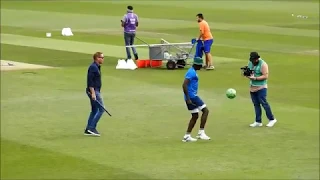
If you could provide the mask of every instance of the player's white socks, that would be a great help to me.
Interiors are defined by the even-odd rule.
[[[198,135],[205,134],[205,130],[204,129],[200,129],[198,132]],[[191,136],[190,133],[186,133],[184,137]]]
[[[200,129],[197,136],[196,137],[196,138],[204,140],[210,140],[211,138],[205,134],[205,133],[204,129]]]
[[[198,134],[204,134],[205,133],[204,129],[200,129],[198,132]]]

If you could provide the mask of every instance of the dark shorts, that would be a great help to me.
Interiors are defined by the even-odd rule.
[[[189,99],[192,101],[192,104],[187,104],[186,102],[187,107],[189,111],[189,112],[193,113],[197,113],[199,112],[206,107],[206,104],[202,101],[200,97],[197,96]]]

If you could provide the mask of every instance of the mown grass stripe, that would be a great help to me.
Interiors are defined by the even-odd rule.
[[[114,16],[91,15],[85,14],[81,14],[54,12],[47,12],[24,10],[1,9],[3,18],[1,23],[6,26],[25,27],[41,28],[54,29],[66,27],[69,27],[77,29],[82,29],[89,28],[87,29],[98,28],[119,28],[119,32],[121,30],[118,19],[122,17]],[[291,28],[275,27],[264,25],[239,24],[233,23],[224,23],[210,22],[213,29],[226,30],[231,30],[243,32],[252,32],[264,34],[271,34],[286,35],[308,37],[319,37],[319,30],[312,30]],[[179,28],[197,28],[197,25],[194,21],[165,19],[140,18],[141,24],[143,24],[140,29],[142,30],[155,29],[166,29],[170,28],[174,29]]]
[[[66,51],[70,52],[83,53],[91,54],[97,51],[102,51],[107,56],[115,57],[120,58],[125,58],[125,47],[121,46],[101,44],[82,42],[63,40],[44,38],[33,37],[17,35],[7,34],[1,34],[1,40],[3,44],[17,45],[20,46],[32,47],[48,49]],[[148,49],[144,48],[140,48],[139,53],[142,58],[149,58],[149,54]],[[214,57],[224,62],[241,61],[241,60],[235,58],[219,57]]]

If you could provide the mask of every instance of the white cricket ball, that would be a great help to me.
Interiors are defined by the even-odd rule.
[[[51,33],[46,33],[46,37],[51,37],[52,36]]]

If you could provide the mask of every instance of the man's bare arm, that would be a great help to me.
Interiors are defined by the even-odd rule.
[[[264,63],[261,68],[262,76],[258,77],[256,77],[256,80],[264,80],[268,79],[268,73],[269,75],[268,66],[266,63]]]
[[[203,33],[203,32],[200,28],[200,33],[198,39],[200,39],[202,37]]]
[[[182,86],[183,87],[183,91],[185,95],[187,100],[191,100],[190,99],[188,92],[188,85],[190,81],[189,79],[185,79]]]
[[[200,25],[199,24],[200,29],[199,32],[200,30],[199,37],[198,39],[200,39],[204,33],[203,27]]]
[[[136,24],[135,24],[137,28],[139,25],[139,19],[137,15],[136,20]]]
[[[122,19],[121,22],[121,26],[124,27],[125,23]]]
[[[125,25],[126,19],[126,15],[124,15],[121,21],[121,26],[124,27]]]

